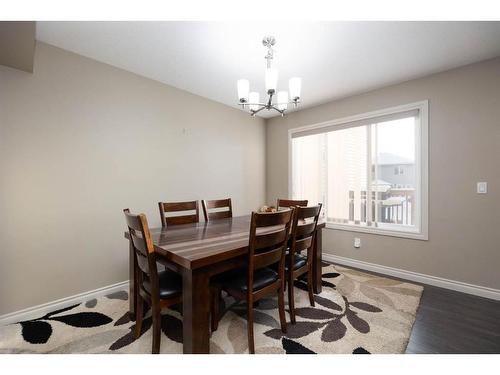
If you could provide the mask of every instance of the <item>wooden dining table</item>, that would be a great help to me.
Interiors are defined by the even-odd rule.
[[[231,269],[244,266],[247,258],[251,215],[243,216],[198,223],[164,227],[150,229],[158,262],[182,275],[183,287],[182,305],[183,325],[183,353],[209,353],[209,345],[210,333],[209,328],[210,294],[209,283],[212,276]],[[322,233],[321,229],[325,227],[325,223],[318,223],[313,253],[313,288],[315,293],[321,293]],[[125,236],[129,241],[130,305],[130,316],[135,321],[135,298],[138,286],[135,280],[135,267],[137,267],[133,246],[129,237],[129,233],[125,231]]]

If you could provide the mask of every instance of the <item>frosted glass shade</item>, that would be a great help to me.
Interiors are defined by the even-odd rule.
[[[297,100],[300,98],[301,92],[301,78],[297,77],[294,77],[289,80],[289,86],[290,96],[291,100]]]
[[[279,110],[283,110],[287,109],[288,99],[288,92],[286,91],[279,91],[277,97],[277,103],[278,101],[277,107]]]
[[[251,103],[249,106],[250,110],[255,110],[259,109],[259,105],[258,105],[260,98],[260,97],[258,92],[250,92],[249,95],[249,103]]]
[[[275,91],[277,87],[278,77],[278,70],[273,68],[267,68],[265,74],[265,83],[266,91],[268,92],[271,90]]]
[[[238,98],[240,102],[248,102],[249,96],[249,81],[245,79],[241,79],[237,81],[237,84]]]

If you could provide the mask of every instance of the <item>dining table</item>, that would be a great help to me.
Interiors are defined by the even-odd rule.
[[[197,223],[162,227],[150,229],[151,234],[158,263],[182,275],[182,309],[183,331],[183,353],[209,353],[210,331],[210,278],[220,273],[240,267],[244,267],[247,260],[251,215],[248,215]],[[318,222],[313,249],[313,289],[315,293],[320,293],[322,288],[321,280],[322,254],[322,230],[325,226],[325,222]],[[129,242],[129,269],[130,279],[129,310],[131,319],[135,321],[135,301],[138,291],[138,286],[135,279],[137,263],[133,245],[127,230],[125,237]]]

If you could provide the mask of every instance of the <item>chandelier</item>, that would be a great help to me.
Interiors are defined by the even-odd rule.
[[[275,110],[283,116],[290,103],[296,108],[300,102],[301,78],[297,77],[290,78],[289,83],[289,92],[285,91],[277,91],[278,75],[278,70],[272,67],[272,62],[274,55],[273,47],[276,43],[274,36],[268,36],[263,38],[262,43],[268,50],[265,58],[267,61],[267,68],[265,72],[265,86],[268,98],[265,102],[260,102],[260,97],[258,92],[249,92],[249,81],[246,79],[241,79],[237,81],[237,87],[239,102],[243,109],[248,108],[252,116],[263,110]],[[277,96],[277,100],[273,103],[273,96]]]

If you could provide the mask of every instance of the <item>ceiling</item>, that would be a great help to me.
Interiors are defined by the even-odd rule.
[[[264,94],[265,49],[260,42],[264,35],[276,36],[274,66],[279,69],[278,89],[288,89],[288,79],[293,76],[302,76],[302,109],[332,100],[494,57],[500,56],[500,22],[256,22],[37,22],[36,39],[50,44],[176,87],[230,106],[237,107],[236,79],[243,78],[250,79],[250,88]],[[261,111],[263,117],[275,116],[276,112]]]

